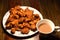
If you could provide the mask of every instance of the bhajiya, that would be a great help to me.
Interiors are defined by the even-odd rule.
[[[22,33],[23,34],[28,34],[30,30],[34,32],[36,31],[36,24],[38,20],[39,22],[40,18],[38,14],[34,14],[33,15],[34,11],[29,9],[30,8],[23,9],[19,7],[21,6],[16,6],[13,8],[11,8],[9,12],[10,12],[10,14],[7,20],[6,25],[6,29],[11,29],[11,33],[14,34],[16,30],[17,31],[18,31]]]
[[[29,32],[29,30],[26,26],[25,28],[21,29],[21,33],[24,34],[28,34]]]

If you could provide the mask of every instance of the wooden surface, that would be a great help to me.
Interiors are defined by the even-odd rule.
[[[46,18],[51,20],[56,24],[54,25],[59,25],[60,27],[60,1],[58,0],[0,0],[0,40],[5,40],[4,37],[5,39],[5,34],[2,29],[1,26],[2,28],[1,23],[1,21],[5,13],[11,8],[17,5],[26,6],[30,6],[35,8],[40,11],[43,16],[44,20]],[[52,33],[50,37],[54,36],[59,38],[60,40],[60,32],[54,32],[56,33]],[[47,40],[47,39],[46,38],[46,40]]]

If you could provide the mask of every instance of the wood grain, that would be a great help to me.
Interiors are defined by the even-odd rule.
[[[2,29],[1,26],[2,28],[1,23],[1,21],[5,13],[11,8],[17,5],[26,6],[30,6],[34,8],[35,8],[40,11],[43,16],[43,18],[46,18],[51,20],[56,24],[54,25],[59,25],[60,27],[60,0],[1,0],[0,3],[0,40],[4,40],[5,35],[4,37],[5,34]],[[57,33],[52,34],[54,33],[51,34],[54,35],[59,38],[60,38],[60,32],[56,32]]]

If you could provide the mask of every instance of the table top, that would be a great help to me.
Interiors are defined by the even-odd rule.
[[[5,13],[11,8],[17,5],[26,6],[30,6],[36,9],[41,12],[41,15],[42,13],[44,20],[45,18],[48,19],[52,20],[55,24],[56,25],[60,26],[60,1],[58,0],[1,0],[0,3],[0,40],[4,40],[5,36],[5,34],[2,29],[1,26],[2,28],[1,23],[2,19]],[[50,34],[49,35],[51,36],[46,35],[48,36],[42,36],[41,39],[47,37],[47,38],[51,37],[54,37],[60,39],[60,32],[54,32]],[[53,38],[49,38],[51,39]]]

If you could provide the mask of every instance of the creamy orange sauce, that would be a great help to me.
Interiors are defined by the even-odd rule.
[[[40,25],[38,29],[39,29],[40,32],[47,33],[52,31],[51,26],[48,24],[44,23]]]

